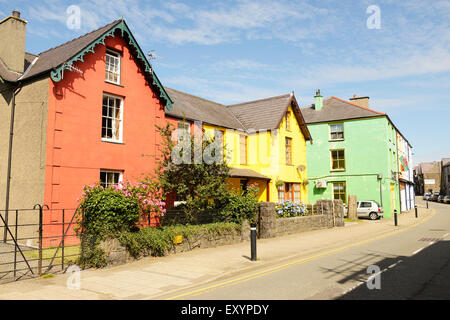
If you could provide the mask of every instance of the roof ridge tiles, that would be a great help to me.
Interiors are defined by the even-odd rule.
[[[175,91],[182,94],[187,95],[194,98],[203,100],[204,101],[213,103],[221,106],[225,107],[227,106],[220,103],[204,98],[187,93],[179,90],[164,86],[165,89],[167,89]]]
[[[291,95],[291,93],[287,94],[285,94],[277,96],[270,97],[266,98],[249,101],[236,104],[228,105],[226,106],[228,107],[232,107],[239,106],[247,104],[252,104],[258,102],[266,101],[279,98],[286,97]]]
[[[348,104],[358,107],[362,109],[376,113],[381,115],[385,115],[387,114],[383,113],[373,110],[369,108],[363,107],[359,105],[355,104],[340,98],[333,96],[329,97],[332,98],[333,98]]]

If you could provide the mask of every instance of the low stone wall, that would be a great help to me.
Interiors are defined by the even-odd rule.
[[[317,215],[313,216],[294,217],[288,218],[278,218],[276,221],[276,236],[279,236],[304,232],[321,229],[333,227],[331,219],[325,215]]]
[[[258,237],[261,238],[270,238],[285,235],[321,229],[344,226],[344,208],[341,200],[319,200],[315,205],[317,214],[313,215],[287,218],[277,218],[275,211],[275,204],[267,202],[263,203],[260,203],[259,210]]]
[[[183,238],[182,243],[178,244],[173,244],[172,248],[166,252],[166,255],[189,251],[200,248],[209,248],[219,246],[234,244],[250,240],[250,226],[247,221],[243,221],[241,232],[225,232],[219,235],[201,234],[187,238]],[[153,255],[150,250],[137,259],[130,255],[127,249],[116,239],[111,238],[105,240],[100,243],[99,247],[105,251],[107,266],[114,266],[123,264],[140,259],[140,258]]]
[[[258,238],[272,238],[278,236],[286,235],[339,226],[344,226],[344,214],[343,205],[340,200],[320,200],[315,205],[317,208],[315,215],[287,218],[276,218],[275,203],[263,202],[259,204],[257,231]],[[201,234],[188,239],[184,238],[181,244],[174,244],[166,254],[172,254],[189,251],[199,248],[207,248],[219,246],[228,245],[250,240],[250,226],[248,222],[244,221],[240,232],[230,232],[219,235]],[[100,246],[105,252],[108,266],[119,265],[135,260],[128,252],[126,248],[116,239],[109,239],[102,242]],[[142,256],[151,256],[152,252],[147,252]]]

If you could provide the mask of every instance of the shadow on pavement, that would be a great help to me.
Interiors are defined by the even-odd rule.
[[[380,281],[381,289],[369,289],[365,282],[360,285],[352,290],[337,298],[340,300],[367,300],[388,299],[397,300],[414,299],[423,300],[434,299],[445,300],[450,299],[450,241],[446,241],[440,240],[412,256],[405,256],[387,257],[375,263],[382,271]],[[340,281],[340,283],[357,279],[366,282],[371,275],[366,273],[367,269],[363,267],[363,270],[349,275]],[[353,261],[352,264],[360,264],[367,267],[364,261]],[[345,269],[340,270],[334,270],[335,273],[345,271]]]

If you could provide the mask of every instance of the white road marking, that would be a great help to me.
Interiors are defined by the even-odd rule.
[[[392,268],[396,266],[398,264],[402,262],[402,260],[399,260],[399,261],[395,263],[388,267],[388,268]],[[383,270],[382,272],[386,270],[387,269]]]
[[[450,233],[448,233],[444,235],[443,238],[444,238],[450,234]]]
[[[378,272],[377,273],[370,276],[366,281],[362,281],[356,285],[347,290],[343,293],[344,295],[349,292],[352,291],[362,285],[370,281],[377,276],[381,274],[387,270],[394,267],[403,261],[401,260],[399,260],[399,261],[391,265],[387,268],[383,269],[382,271]]]

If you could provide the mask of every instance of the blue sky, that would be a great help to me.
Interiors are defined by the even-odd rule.
[[[9,15],[13,9],[20,10],[22,18],[28,21],[26,46],[27,52],[38,53],[79,36],[123,16],[145,52],[154,50],[159,58],[151,61],[163,85],[226,104],[235,103],[282,94],[294,91],[301,106],[311,104],[316,89],[320,89],[324,97],[333,96],[348,99],[354,95],[369,96],[371,108],[388,114],[396,126],[414,147],[414,162],[439,160],[443,157],[450,157],[450,0],[417,1],[372,0],[368,1],[277,1],[273,0],[203,1],[130,1],[112,0],[46,1],[0,0],[0,18]],[[73,30],[67,27],[67,7],[77,5],[81,10],[80,28]],[[371,29],[366,26],[371,14],[366,11],[373,4],[380,9],[380,29]]]

